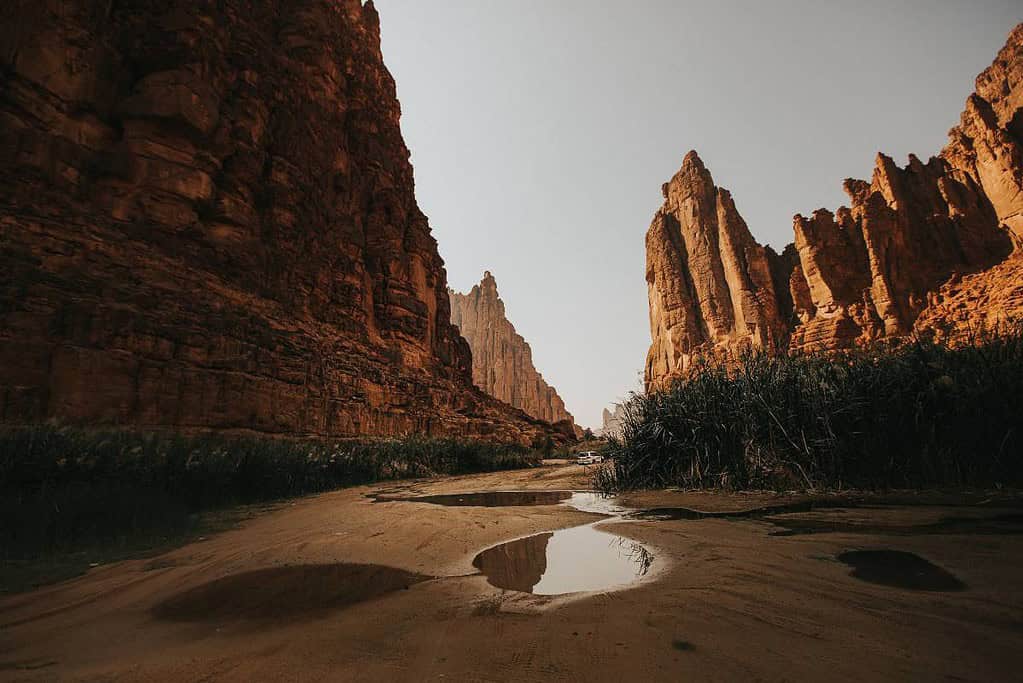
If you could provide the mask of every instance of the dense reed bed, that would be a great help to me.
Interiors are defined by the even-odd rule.
[[[540,455],[526,448],[461,440],[408,438],[357,443],[212,436],[189,436],[129,431],[86,430],[53,426],[0,429],[0,559],[6,563],[28,562],[51,555],[76,552],[86,548],[147,547],[196,531],[201,511],[267,501],[370,482],[444,474],[455,474],[522,467],[537,462]]]
[[[988,336],[956,349],[926,341],[832,355],[770,356],[747,354],[731,369],[706,364],[665,392],[634,396],[627,406],[623,428],[605,451],[614,461],[596,474],[596,486],[604,490],[656,487],[711,488],[901,488],[1023,485],[1023,333],[995,337]]]

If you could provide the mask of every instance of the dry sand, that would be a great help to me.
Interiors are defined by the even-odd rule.
[[[1017,681],[1023,666],[1023,536],[1013,510],[996,507],[861,507],[746,519],[602,522],[597,527],[644,543],[656,555],[651,574],[627,590],[549,597],[495,589],[471,564],[482,548],[525,535],[589,523],[602,518],[561,505],[530,507],[452,507],[410,502],[376,502],[371,494],[410,495],[517,489],[583,489],[588,483],[582,467],[568,466],[351,489],[302,499],[215,536],[152,558],[98,567],[81,578],[0,600],[0,680],[221,681],[391,681],[918,680]],[[965,582],[966,590],[930,592],[859,581],[835,556],[849,550],[891,549],[916,553]],[[683,506],[709,510],[738,510],[792,499],[768,494],[741,496],[648,492],[622,499],[637,506]]]

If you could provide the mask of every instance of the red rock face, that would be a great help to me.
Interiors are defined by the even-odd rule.
[[[989,269],[961,277],[955,276],[930,295],[928,305],[914,323],[916,331],[954,344],[966,342],[981,332],[1018,332],[1023,319],[1023,252],[1016,252],[1003,262]]]
[[[810,297],[802,299],[795,312],[801,323],[793,333],[792,348],[799,350],[832,349],[908,334],[927,302],[927,295],[955,273],[981,271],[1006,257],[1013,247],[1006,225],[1000,223],[980,187],[970,175],[955,168],[942,157],[932,159],[925,165],[913,156],[905,169],[898,168],[889,158],[879,154],[872,182],[845,181],[852,208],[841,208],[835,217],[826,211],[816,211],[811,219],[795,216],[796,246]]]
[[[500,400],[524,411],[534,417],[551,423],[567,421],[580,436],[583,430],[574,426],[574,419],[555,389],[548,384],[533,364],[531,348],[506,317],[504,303],[500,299],[495,278],[487,271],[479,284],[466,294],[449,290],[452,320],[471,347],[473,381],[477,387]]]
[[[758,247],[725,191],[716,189],[695,153],[688,154],[679,173],[665,187],[665,201],[647,235],[647,267],[652,339],[645,375],[648,388],[655,389],[684,374],[696,357],[732,358],[744,348],[805,351],[840,349],[928,329],[947,328],[949,314],[958,330],[1018,314],[1019,268],[1008,266],[991,269],[1023,245],[1023,27],[1016,27],[992,66],[977,78],[977,92],[969,97],[959,125],[951,130],[949,146],[925,164],[912,155],[905,169],[879,154],[871,182],[847,179],[844,186],[852,204],[833,213],[823,209],[794,219],[795,241],[780,256]],[[960,274],[988,272],[958,285]]]
[[[530,440],[547,428],[471,387],[469,348],[450,321],[445,272],[426,219],[416,204],[409,155],[401,137],[394,82],[381,61],[377,11],[357,0],[186,0],[97,3],[76,0],[7,3],[0,11],[0,420],[10,423],[56,418],[68,421],[341,436],[409,433],[473,435],[505,440]]]
[[[648,388],[667,378],[686,373],[698,357],[717,357],[746,348],[774,351],[783,348],[788,338],[771,264],[780,257],[755,242],[726,190],[715,187],[710,174],[695,152],[688,153],[679,172],[662,188],[665,200],[646,235],[647,258],[646,277],[648,285],[652,342],[647,358],[645,372]]]

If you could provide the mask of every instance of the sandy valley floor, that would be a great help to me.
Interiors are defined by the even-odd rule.
[[[0,680],[220,681],[280,680],[406,681],[687,680],[1017,680],[1023,665],[1023,509],[1013,502],[976,500],[980,506],[860,506],[744,518],[610,520],[596,527],[642,543],[654,556],[648,574],[627,589],[550,597],[495,588],[472,564],[482,549],[522,536],[591,523],[603,518],[560,504],[529,507],[453,507],[381,498],[491,490],[587,488],[582,467],[568,466],[351,489],[303,499],[217,535],[156,557],[99,567],[78,579],[0,600]],[[908,589],[861,580],[837,555],[856,550],[895,550],[913,553],[946,571],[955,585],[933,590]],[[742,510],[789,501],[776,495],[717,495],[650,492],[623,498],[620,503],[637,508],[682,506],[702,510]]]

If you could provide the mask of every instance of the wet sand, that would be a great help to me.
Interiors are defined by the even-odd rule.
[[[1014,680],[1023,666],[1023,532],[1018,502],[973,498],[906,501],[941,505],[894,507],[874,499],[863,504],[766,515],[691,519],[611,519],[558,504],[561,495],[539,497],[551,505],[486,507],[384,499],[484,491],[585,489],[589,484],[582,466],[570,466],[357,488],[301,499],[215,536],[152,558],[98,567],[78,579],[0,600],[0,680],[231,681],[274,680],[410,681],[687,680]],[[539,533],[539,540],[521,545],[540,553],[554,531],[594,523],[593,529],[635,541],[654,554],[650,570],[625,590],[549,596],[499,589],[472,562],[484,549]],[[799,496],[642,492],[619,501],[634,508],[685,508],[725,513],[798,502]],[[922,577],[913,588],[890,579],[908,571]]]

